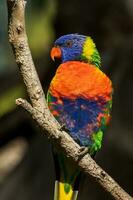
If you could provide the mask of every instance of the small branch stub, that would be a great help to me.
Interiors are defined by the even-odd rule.
[[[25,5],[26,1],[22,0],[7,0],[8,10],[8,26],[9,42],[11,43],[13,50],[16,62],[19,68],[29,96],[31,101],[31,104],[25,100],[20,98],[15,101],[17,105],[21,106],[31,114],[33,119],[35,119],[38,124],[42,129],[47,131],[43,132],[47,135],[47,137],[51,139],[55,145],[59,146],[65,153],[69,157],[75,162],[86,175],[90,175],[107,191],[117,200],[133,200],[133,198],[128,194],[99,166],[96,163],[88,154],[84,156],[79,160],[78,157],[80,148],[78,144],[63,130],[61,130],[61,127],[51,114],[48,108],[45,100],[45,96],[43,92],[42,87],[37,74],[32,58],[30,50],[28,45],[26,32],[25,29]]]
[[[16,105],[23,107],[25,110],[32,114],[34,110],[34,109],[30,103],[26,100],[21,98],[17,99],[16,100]]]

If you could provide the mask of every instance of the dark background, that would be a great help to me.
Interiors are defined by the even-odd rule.
[[[103,147],[101,151],[97,154],[96,159],[97,163],[105,170],[129,193],[133,196],[133,88],[133,68],[132,64],[133,52],[133,0],[97,0],[93,1],[69,0],[65,1],[57,0],[30,0],[27,2],[26,19],[26,24],[29,41],[33,57],[42,83],[45,91],[56,69],[55,65],[50,59],[49,52],[55,39],[63,34],[74,33],[78,33],[91,36],[96,43],[102,58],[102,70],[112,79],[114,90],[113,100],[112,121],[105,135]],[[26,97],[26,93],[13,56],[11,48],[8,43],[7,28],[7,13],[5,0],[1,0],[0,7],[0,200],[43,200],[53,200],[54,179],[55,177],[50,143],[27,113],[20,108],[16,107],[14,102],[17,97]],[[78,199],[83,200],[111,200],[112,198],[90,177],[85,180],[81,187],[80,194]]]

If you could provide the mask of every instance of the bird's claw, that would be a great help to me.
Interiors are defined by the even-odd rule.
[[[87,154],[88,154],[89,150],[88,147],[83,147],[85,146],[81,147],[80,147],[78,155],[78,159],[80,160],[82,158]]]
[[[60,131],[70,132],[69,131],[68,129],[67,129],[65,124],[61,124]]]

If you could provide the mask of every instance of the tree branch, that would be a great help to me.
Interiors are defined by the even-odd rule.
[[[22,77],[27,89],[27,91],[31,101],[31,104],[26,101],[27,100],[21,99],[16,99],[16,104],[21,106],[31,114],[33,118],[39,125],[43,129],[48,131],[43,133],[54,142],[54,144],[59,146],[65,152],[66,156],[71,158],[80,168],[86,175],[90,175],[95,178],[96,181],[117,200],[133,200],[133,198],[124,191],[100,166],[99,167],[96,163],[89,155],[85,155],[82,159],[78,160],[79,156],[80,147],[66,132],[61,130],[61,128],[59,124],[52,115],[49,110],[46,103],[45,96],[43,92],[42,87],[37,74],[30,51],[27,40],[27,37],[25,29],[25,8],[26,0],[7,0],[8,10],[8,18],[9,22],[8,26],[9,42],[11,43],[15,57],[16,62],[20,70]]]

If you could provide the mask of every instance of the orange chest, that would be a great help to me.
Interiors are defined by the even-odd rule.
[[[100,70],[94,66],[90,64],[85,63],[76,61],[70,61],[72,62],[68,62],[61,64],[57,70],[55,75],[50,85],[50,91],[52,95],[58,98],[61,96],[72,99],[74,99],[78,97],[85,98],[96,98],[100,96],[104,96],[107,100],[110,96],[112,92],[112,85],[110,79]]]

